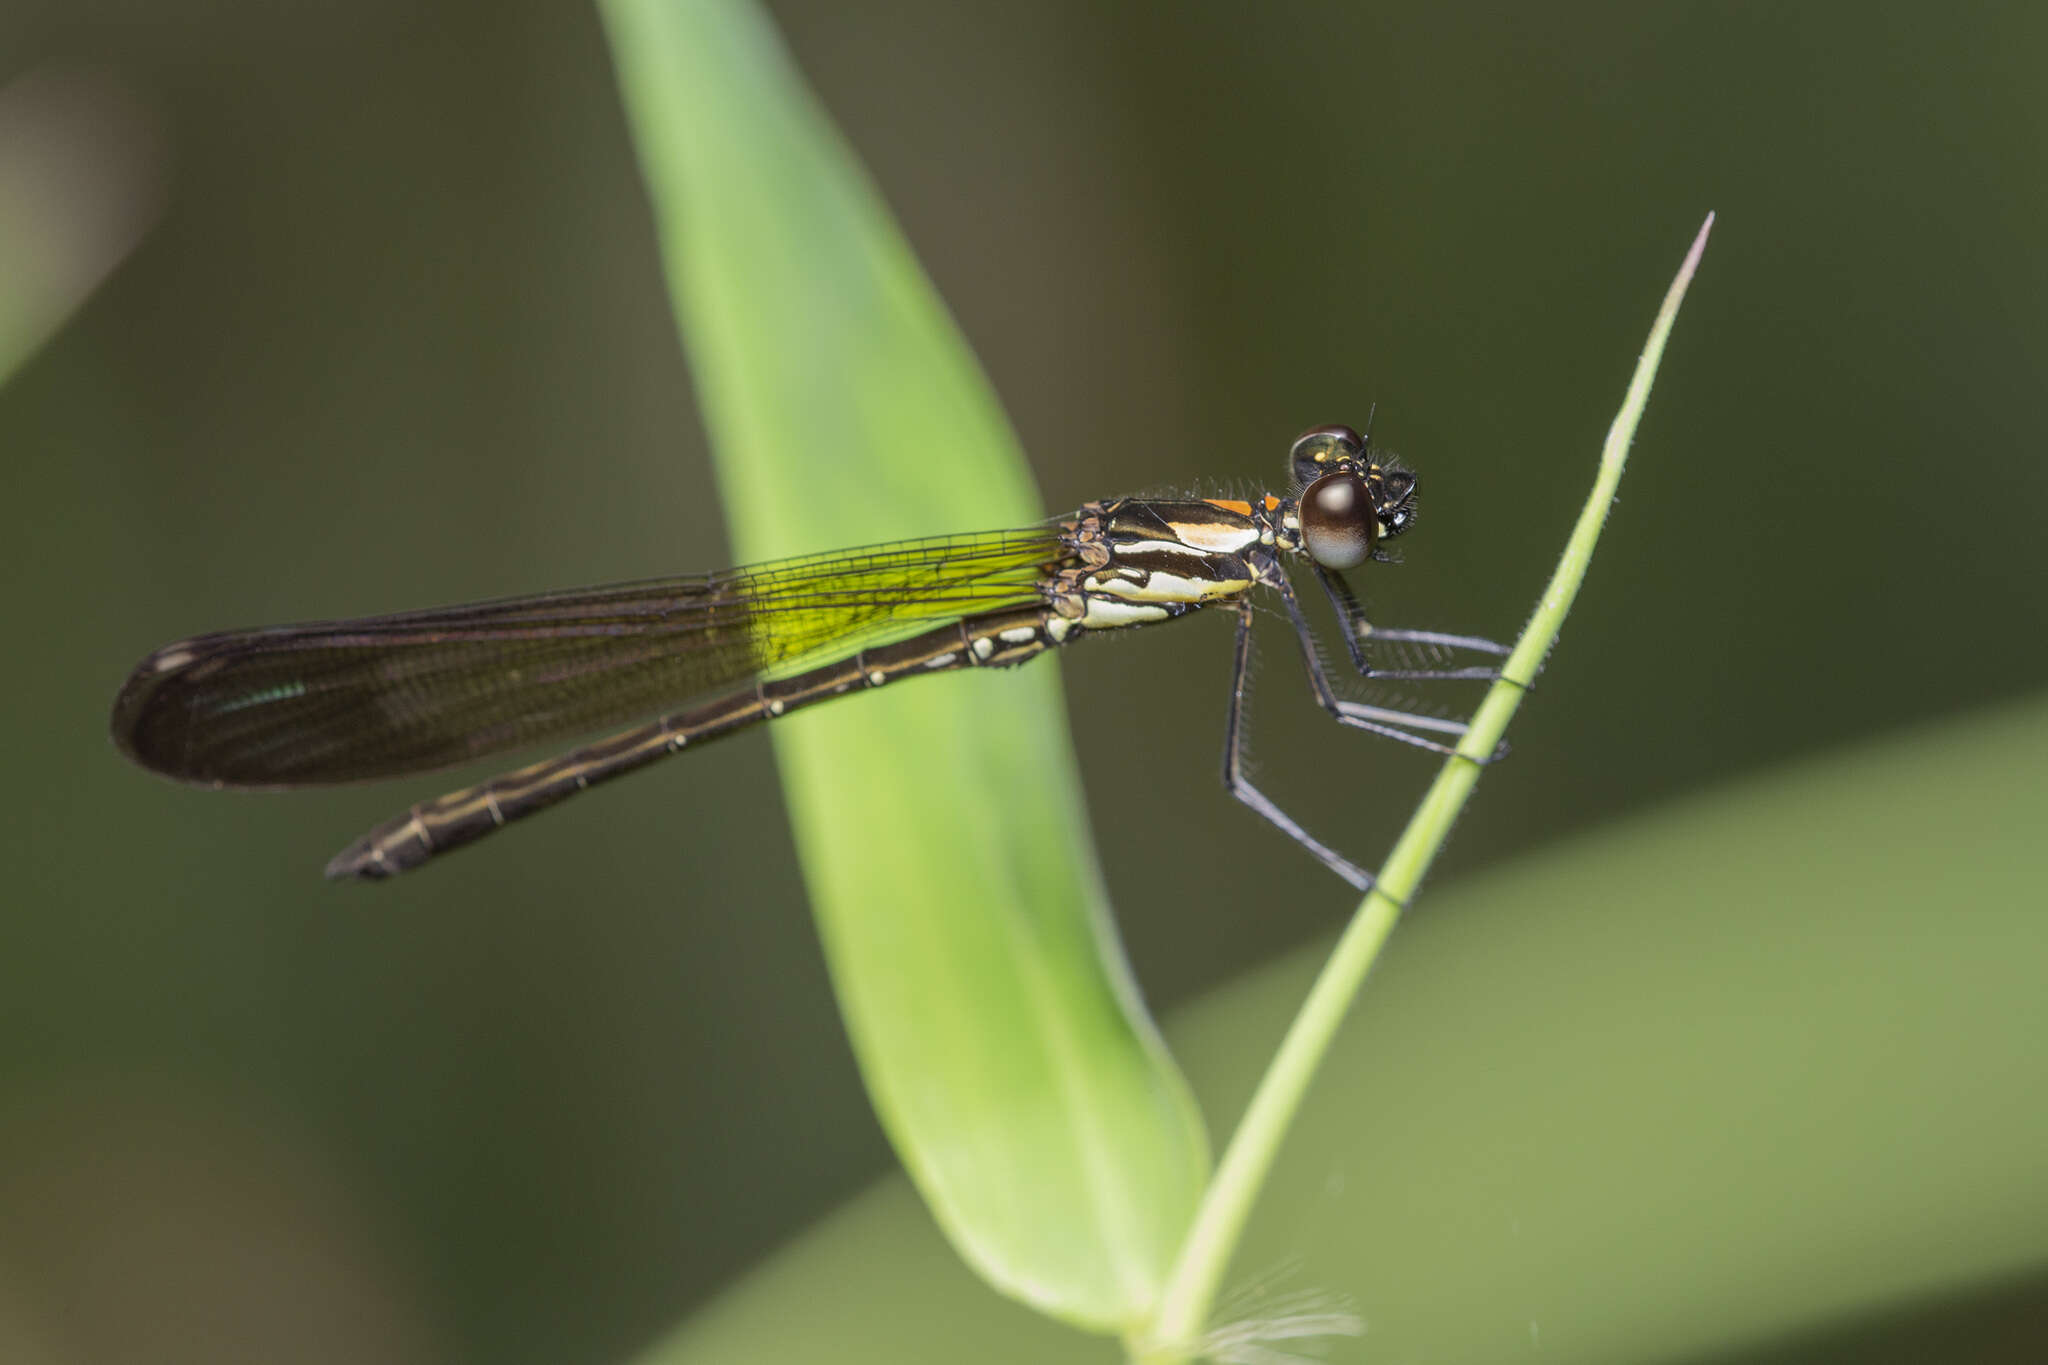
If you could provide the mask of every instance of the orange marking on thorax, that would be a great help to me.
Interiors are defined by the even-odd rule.
[[[1235,500],[1210,499],[1206,500],[1208,504],[1239,515],[1249,517],[1252,511],[1251,503],[1245,501]]]
[[[1280,505],[1280,500],[1275,496],[1267,493],[1264,497],[1264,506],[1266,511],[1271,512],[1277,510]]]

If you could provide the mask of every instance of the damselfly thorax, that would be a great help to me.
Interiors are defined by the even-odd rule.
[[[1295,494],[1249,501],[1122,498],[1086,505],[1069,518],[1036,528],[915,540],[676,578],[384,616],[216,633],[165,646],[139,664],[114,703],[113,738],[136,762],[172,777],[222,788],[289,788],[419,773],[701,699],[590,745],[414,807],[366,834],[329,862],[329,877],[386,878],[655,760],[818,702],[956,668],[1013,666],[1087,634],[1146,626],[1219,605],[1237,612],[1237,641],[1226,722],[1224,777],[1229,790],[1361,890],[1373,877],[1310,835],[1245,779],[1240,743],[1256,589],[1276,592],[1290,616],[1315,698],[1340,723],[1444,753],[1463,723],[1339,698],[1330,683],[1284,565],[1306,560],[1337,610],[1350,659],[1361,675],[1419,680],[1492,678],[1491,667],[1374,669],[1367,644],[1385,640],[1498,655],[1505,649],[1483,638],[1371,627],[1343,572],[1384,557],[1383,544],[1412,526],[1415,478],[1348,428],[1326,426],[1298,438],[1290,458]]]

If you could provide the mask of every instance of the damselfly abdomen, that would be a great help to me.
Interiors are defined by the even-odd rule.
[[[1038,528],[915,540],[676,578],[392,615],[208,634],[167,646],[144,659],[121,690],[111,718],[115,742],[142,766],[181,780],[227,788],[290,788],[415,774],[698,701],[596,743],[416,806],[358,839],[328,864],[329,878],[393,876],[620,774],[815,702],[956,668],[1011,666],[1091,633],[1149,625],[1217,604],[1235,609],[1238,620],[1223,769],[1229,790],[1361,890],[1373,877],[1310,835],[1247,781],[1240,756],[1254,588],[1276,591],[1292,620],[1316,700],[1341,723],[1440,752],[1466,728],[1454,720],[1340,699],[1329,682],[1283,563],[1306,558],[1338,612],[1351,660],[1362,675],[1412,679],[1491,678],[1491,668],[1372,669],[1366,649],[1379,640],[1500,655],[1503,647],[1475,637],[1372,628],[1342,572],[1385,556],[1381,546],[1413,524],[1415,478],[1347,427],[1323,427],[1302,435],[1291,452],[1295,496],[1246,501],[1115,498]]]

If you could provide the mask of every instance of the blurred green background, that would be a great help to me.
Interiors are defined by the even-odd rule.
[[[840,1035],[760,734],[590,798],[418,878],[375,889],[322,884],[323,860],[368,825],[458,779],[278,799],[195,795],[130,770],[103,737],[114,687],[147,648],[199,629],[386,609],[716,566],[727,560],[701,436],[597,19],[579,4],[136,5],[18,0],[0,15],[0,83],[81,71],[121,109],[120,165],[165,193],[160,219],[75,318],[0,389],[10,527],[1,550],[18,638],[0,742],[11,761],[0,846],[12,875],[0,939],[0,1349],[19,1359],[606,1361],[638,1348],[889,1164]],[[1616,516],[1561,649],[1437,873],[1441,885],[1683,793],[2042,689],[2048,658],[2038,524],[2048,493],[2043,444],[2048,9],[1984,5],[1419,5],[1020,7],[773,5],[797,60],[873,173],[1010,407],[1051,512],[1120,491],[1244,492],[1279,482],[1287,441],[1308,424],[1363,421],[1421,472],[1423,522],[1369,592],[1382,620],[1511,635],[1547,573],[1658,298],[1705,210],[1721,222],[1666,359]],[[1161,1011],[1338,925],[1353,899],[1215,785],[1229,631],[1207,620],[1065,652],[1062,668],[1104,864],[1136,975]],[[1254,725],[1267,786],[1373,861],[1429,774],[1421,757],[1333,733],[1273,640]]]

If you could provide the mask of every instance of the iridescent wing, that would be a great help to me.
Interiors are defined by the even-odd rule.
[[[825,651],[844,653],[961,615],[1040,601],[1039,584],[1065,553],[1057,527],[914,540],[755,565],[702,576],[656,580],[391,615],[216,633],[165,646],[139,664],[115,702],[111,729],[119,746],[144,766],[182,780],[232,787],[283,787],[379,778],[433,769],[540,741],[614,725],[754,677],[795,670]]]

